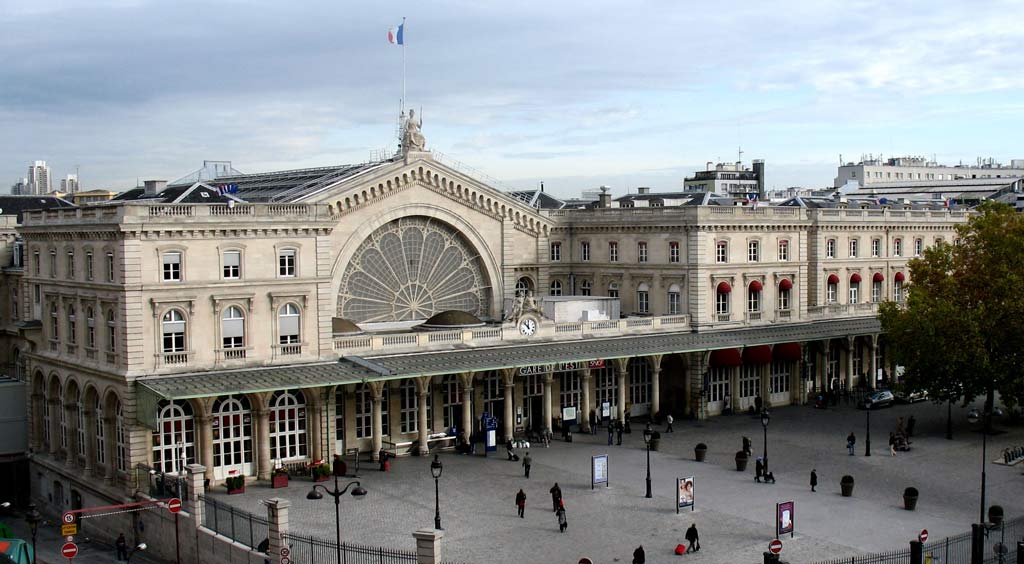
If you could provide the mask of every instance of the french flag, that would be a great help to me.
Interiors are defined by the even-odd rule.
[[[390,44],[404,45],[404,20],[403,23],[398,26],[389,29],[387,35],[387,39]]]

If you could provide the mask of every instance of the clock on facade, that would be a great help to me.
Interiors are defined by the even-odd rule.
[[[531,336],[536,333],[538,326],[537,319],[533,316],[524,316],[518,321],[519,331],[523,336]]]

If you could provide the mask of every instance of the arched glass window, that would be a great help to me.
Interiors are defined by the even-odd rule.
[[[761,312],[761,296],[763,287],[759,280],[754,280],[749,284],[747,298],[748,298],[747,307],[747,312]]]
[[[531,279],[526,277],[522,277],[517,280],[515,288],[516,292],[516,295],[525,295],[526,292],[533,290],[533,283]]]
[[[668,290],[667,300],[668,304],[668,315],[676,315],[680,314],[681,308],[680,293],[680,286],[677,284],[671,284]]]
[[[454,426],[461,426],[462,394],[462,387],[459,378],[455,375],[445,375],[442,381],[443,405],[443,421],[445,429],[450,429]]]
[[[295,304],[289,303],[281,307],[279,311],[279,344],[285,345],[290,344],[298,344],[300,341],[300,313],[298,308]]]
[[[619,297],[619,284],[616,282],[611,282],[608,286],[608,297],[617,298]]]
[[[562,296],[562,283],[558,280],[553,280],[550,285],[550,296]]]
[[[112,353],[116,352],[116,338],[115,315],[113,310],[108,310],[106,318],[107,330],[107,351]]]
[[[585,296],[592,296],[592,283],[588,280],[582,280],[580,288],[580,295]]]
[[[251,474],[253,445],[252,434],[252,420],[250,403],[246,395],[232,395],[217,398],[213,405],[213,417],[211,423],[214,429],[213,454],[215,478],[222,479],[235,472],[245,476]]]
[[[115,455],[116,469],[120,472],[127,472],[128,468],[127,443],[127,436],[122,404],[119,399],[116,402],[116,409],[115,430],[116,436]]]
[[[44,392],[42,407],[43,422],[42,426],[44,446],[49,447],[51,443],[51,425],[52,421],[51,416],[50,398],[48,392]]]
[[[153,457],[154,467],[157,471],[167,473],[176,473],[182,470],[182,464],[190,464],[195,462],[195,425],[193,409],[189,401],[180,400],[169,401],[163,401],[158,404],[157,429],[153,434]],[[120,430],[124,425],[119,425]]]
[[[59,320],[58,307],[56,303],[51,303],[50,316],[51,320],[50,333],[51,340],[58,341],[60,336],[59,325]]]
[[[102,465],[106,463],[106,423],[104,417],[104,413],[101,400],[97,397],[95,401],[94,409],[95,415],[95,437],[96,463]]]
[[[223,348],[228,349],[244,347],[245,327],[245,319],[241,309],[235,306],[231,306],[226,309],[222,315],[222,336]]]
[[[650,410],[650,397],[651,382],[650,365],[645,359],[639,358],[634,358],[629,361],[629,401],[632,405],[632,409],[631,414],[640,415],[648,414]]]
[[[638,313],[645,314],[649,313],[650,308],[649,297],[649,286],[645,283],[641,283],[637,288],[637,309]]]
[[[271,397],[270,404],[269,422],[270,428],[270,448],[272,460],[287,460],[307,457],[306,412],[306,407],[303,393],[299,390],[293,391],[278,391]]]
[[[183,314],[178,310],[171,309],[164,314],[162,322],[162,348],[164,353],[179,353],[185,351],[185,339],[186,323]]]
[[[76,310],[73,305],[69,305],[67,309],[67,322],[68,338],[67,340],[69,344],[75,344],[77,341],[77,333],[76,329],[77,327]]]
[[[87,335],[86,348],[95,349],[95,321],[94,310],[91,306],[86,309],[86,317]]]
[[[86,449],[87,431],[85,420],[85,406],[82,401],[82,395],[79,391],[76,401],[76,416],[77,420],[76,433],[77,434],[76,447],[78,456],[84,458]]]
[[[355,392],[356,402],[356,428],[357,438],[370,438],[372,435],[372,409],[373,405],[372,392],[369,384],[361,383],[356,386]],[[382,427],[382,436],[388,436],[390,432],[388,413],[389,397],[389,386],[384,385],[382,393],[381,407]]]
[[[400,388],[401,416],[401,433],[414,433],[418,431],[418,407],[416,391],[416,385],[414,379],[406,379],[402,381]],[[430,423],[432,420],[432,401],[431,396],[428,392],[427,399],[427,412],[428,432],[430,429]]]
[[[730,313],[730,308],[729,295],[731,292],[731,286],[726,282],[720,282],[716,288],[716,299],[715,297],[716,314],[720,316],[727,315]]]

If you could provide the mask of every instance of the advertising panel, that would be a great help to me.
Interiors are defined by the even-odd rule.
[[[595,485],[603,483],[608,487],[609,485],[608,462],[608,454],[600,455],[592,456],[592,489],[594,489]]]
[[[794,532],[794,524],[795,520],[794,513],[794,501],[788,501],[777,503],[777,517],[776,521],[777,527],[776,537],[789,533],[792,539]]]
[[[694,509],[694,476],[677,478],[677,499],[676,508],[678,514],[681,508],[690,507],[692,512]]]

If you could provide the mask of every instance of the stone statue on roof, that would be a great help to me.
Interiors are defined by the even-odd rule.
[[[425,151],[425,138],[421,131],[422,119],[418,120],[415,117],[415,110],[409,109],[409,116],[404,123],[402,145],[403,150],[406,154],[410,151]]]

